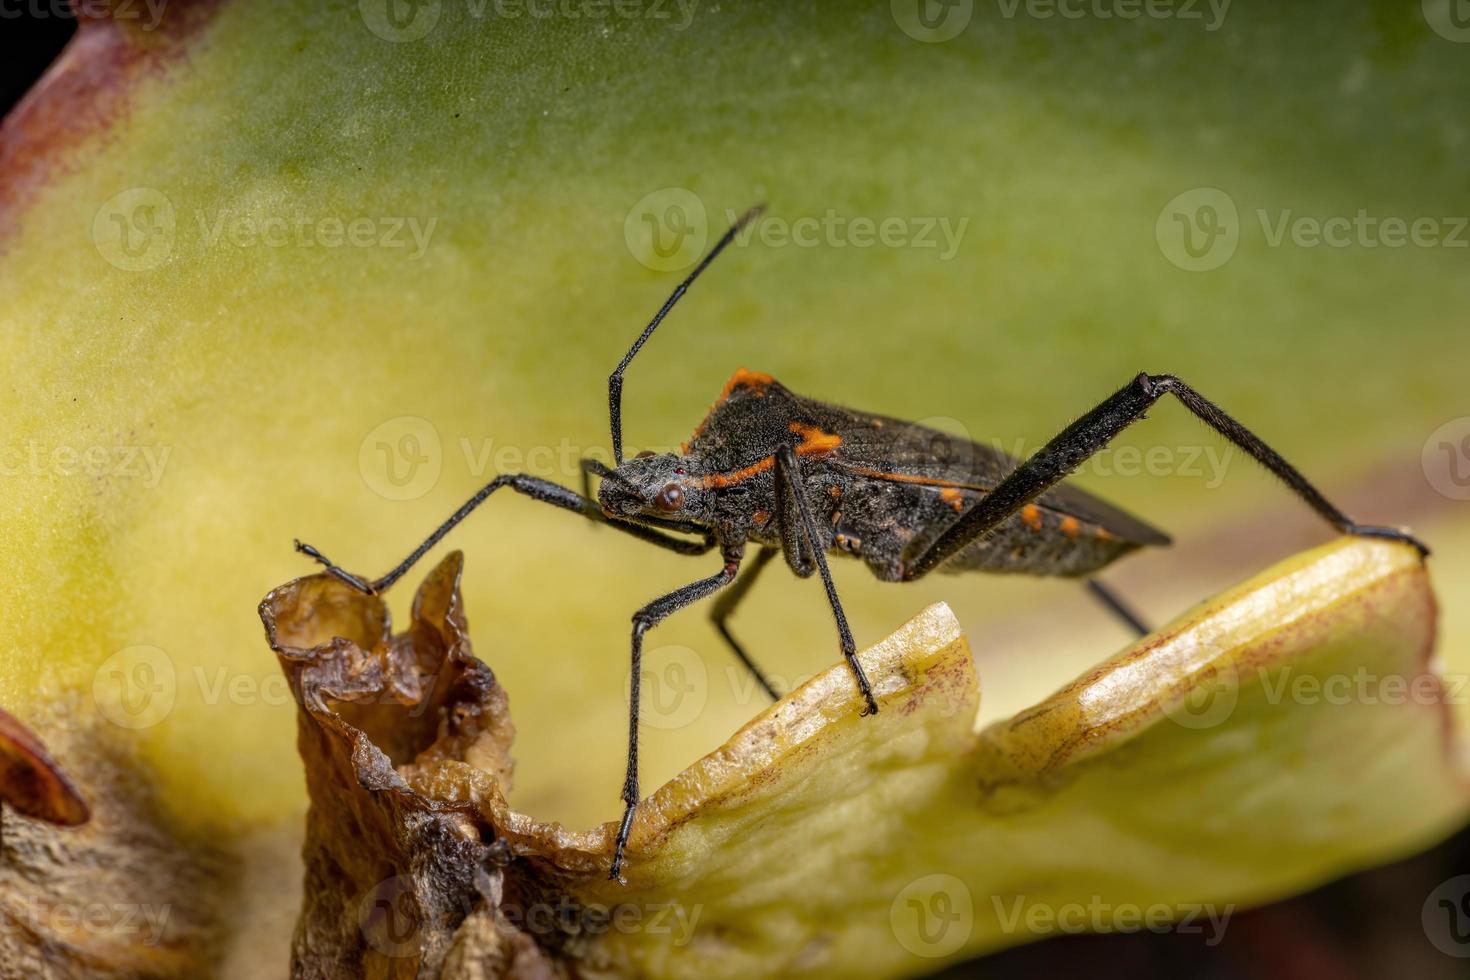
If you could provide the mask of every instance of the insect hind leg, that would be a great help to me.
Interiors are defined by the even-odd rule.
[[[1141,374],[1072,424],[1014,470],[932,544],[904,573],[909,581],[927,574],[970,543],[991,531],[1062,480],[1125,429],[1144,417],[1144,413],[1166,394],[1171,394],[1198,418],[1266,468],[1340,533],[1402,541],[1427,556],[1430,550],[1409,533],[1399,529],[1358,524],[1330,502],[1301,473],[1261,439],[1176,376]]]
[[[1122,599],[1117,593],[1096,578],[1089,578],[1085,584],[1090,594],[1111,613],[1139,637],[1147,636],[1152,630],[1129,604]]]

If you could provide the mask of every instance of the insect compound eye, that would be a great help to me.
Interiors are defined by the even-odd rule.
[[[635,454],[634,459],[645,459],[654,457],[657,454],[652,450],[644,450]]]
[[[678,510],[684,500],[684,491],[678,483],[670,483],[665,485],[655,498],[654,503],[659,510],[670,512]]]

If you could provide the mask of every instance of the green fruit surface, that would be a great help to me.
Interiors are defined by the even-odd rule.
[[[1436,547],[1447,669],[1470,669],[1470,505],[1437,491],[1420,464],[1432,432],[1468,414],[1470,186],[1465,183],[1470,47],[1439,34],[1417,4],[1292,9],[1259,1],[1187,17],[1039,17],[1035,7],[980,3],[958,37],[930,44],[905,34],[890,3],[565,4],[552,8],[439,0],[393,28],[378,4],[233,0],[141,68],[99,74],[92,89],[39,92],[84,123],[81,133],[36,151],[35,180],[0,215],[0,450],[0,702],[18,713],[74,690],[138,756],[178,819],[202,830],[296,818],[304,802],[291,701],[262,637],[254,606],[269,588],[312,569],[290,546],[299,536],[360,573],[381,574],[495,472],[524,468],[575,486],[579,453],[607,451],[606,374],[682,273],[651,251],[646,214],[671,235],[670,187],[698,199],[687,255],[750,203],[767,203],[766,224],[700,281],[628,374],[626,432],[631,447],[678,445],[738,365],[769,372],[800,392],[1031,448],[1141,370],[1179,374],[1251,425],[1365,520],[1411,522]],[[618,813],[629,613],[650,598],[715,571],[715,563],[665,555],[522,499],[495,499],[451,540],[469,556],[464,586],[477,649],[509,690],[519,728],[517,806],[582,827]],[[1171,448],[1154,473],[1087,470],[1081,480],[1178,534],[1178,551],[1136,558],[1119,576],[1156,621],[1323,534],[1238,453],[1219,480],[1184,472],[1186,455],[1226,449],[1173,404],[1119,445]],[[852,562],[836,572],[861,644],[876,639],[936,598],[951,600],[971,635],[994,719],[1049,692],[1127,640],[1065,582],[937,578],[906,590],[874,583]],[[650,789],[737,729],[762,703],[694,609],[654,633],[650,662],[691,650],[706,670],[705,702],[693,718],[645,736]],[[774,573],[753,594],[736,629],[788,688],[838,656],[818,584]],[[1346,246],[1308,244],[1299,221],[1359,215],[1434,221],[1433,244],[1393,244],[1354,229]],[[1213,187],[1234,207],[1235,251],[1210,270],[1191,271],[1175,236],[1182,217],[1203,237]],[[125,41],[151,52],[187,5]],[[890,218],[891,243],[863,241]],[[939,228],[964,229],[949,255]]]

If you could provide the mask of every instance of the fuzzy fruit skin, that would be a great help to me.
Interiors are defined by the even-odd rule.
[[[6,471],[0,503],[0,701],[17,712],[80,691],[88,720],[140,757],[180,821],[205,830],[294,814],[302,804],[289,697],[261,644],[252,609],[265,590],[309,569],[289,548],[299,535],[357,571],[380,573],[493,472],[523,467],[572,483],[576,451],[606,449],[605,375],[678,274],[648,267],[638,203],[663,188],[685,188],[703,202],[711,231],[756,199],[784,219],[720,261],[630,373],[627,401],[630,442],[676,446],[736,365],[771,371],[799,391],[912,419],[950,419],[980,438],[1040,440],[1139,369],[1175,371],[1262,430],[1323,483],[1335,484],[1405,449],[1460,411],[1463,271],[1452,250],[1270,246],[1254,212],[1465,214],[1457,155],[1444,151],[1468,91],[1462,50],[1420,26],[1387,25],[1381,6],[1328,18],[1278,9],[1229,18],[1219,27],[1141,20],[1083,24],[984,14],[949,43],[914,41],[880,3],[839,16],[772,3],[696,11],[694,18],[476,18],[468,5],[446,3],[423,38],[393,41],[373,32],[358,5],[236,0],[213,9],[172,3],[157,30],[99,24],[0,136],[0,156],[28,174],[0,209],[0,362],[9,367],[0,416]],[[604,817],[618,786],[626,614],[653,595],[708,572],[518,501],[499,503],[462,529],[468,605],[521,718],[524,805],[584,827]],[[653,786],[751,715],[752,706],[697,613],[661,627],[660,642],[707,653],[714,684],[697,718],[647,739],[645,781]],[[1185,538],[1276,496],[1233,465],[1223,490],[1183,475],[1091,478],[1093,484]],[[845,582],[859,634],[875,638],[928,600],[952,597],[969,625],[1009,611],[1049,616],[1053,594],[989,580],[905,589]],[[1192,273],[1171,263],[1154,234],[1164,204],[1195,187],[1224,187],[1242,215],[1241,244],[1219,269]],[[741,629],[792,680],[825,667],[828,652],[809,589],[764,587]],[[969,221],[956,249],[854,243],[851,219],[898,218],[912,240],[926,220]],[[439,448],[402,487],[389,479],[383,456],[431,433]],[[1027,666],[1027,683],[1045,691],[1097,655],[1085,637],[1047,669]],[[1164,409],[1139,445],[1199,446],[1198,430]],[[1229,579],[1222,573],[1160,593],[1167,611]],[[1239,561],[1256,568],[1280,551],[1267,536]],[[121,691],[144,708],[108,717]],[[351,245],[346,229],[362,218],[367,245]],[[138,255],[117,249],[120,218]]]

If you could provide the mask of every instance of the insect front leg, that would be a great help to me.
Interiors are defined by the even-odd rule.
[[[597,460],[589,457],[583,457],[579,462],[581,481],[581,495],[587,499],[595,499],[592,489],[592,478],[595,476],[599,478],[605,478],[612,473],[611,468]]]
[[[798,494],[794,481],[783,475],[784,469],[789,466],[778,452],[773,493],[773,518],[781,543],[781,549],[791,570],[800,578],[807,578],[817,570],[814,550],[820,550],[820,543],[812,539],[802,518],[801,507],[803,500]]]
[[[700,529],[667,521],[661,526],[676,532],[698,531],[705,535],[699,540],[677,538],[659,529],[605,517],[596,501],[547,480],[524,474],[506,474],[497,477],[482,488],[445,521],[409,555],[389,572],[377,579],[368,581],[346,572],[311,545],[296,540],[296,550],[318,561],[329,573],[362,592],[373,594],[382,592],[393,584],[454,528],[499,489],[509,487],[516,492],[610,526],[639,539],[678,553],[693,555],[708,553],[715,545],[713,537]]]
[[[777,508],[775,518],[782,523],[780,529],[783,542],[805,540],[805,558],[808,554],[819,572],[837,625],[842,653],[854,675],[866,703],[863,714],[877,714],[878,707],[865,673],[856,655],[855,643],[829,571],[822,540],[805,494],[805,488],[796,452],[789,446],[783,446],[777,451],[775,464]],[[782,499],[789,499],[795,506],[781,506]]]
[[[703,598],[734,581],[741,561],[738,554],[726,553],[724,566],[720,572],[708,578],[698,581],[657,599],[635,612],[632,619],[629,732],[626,775],[622,794],[625,810],[616,838],[609,878],[622,882],[621,871],[634,816],[640,799],[638,769],[639,723],[641,692],[641,666],[643,638],[647,632],[674,612]]]
[[[998,525],[1066,477],[1131,424],[1142,418],[1146,410],[1166,394],[1173,394],[1193,414],[1273,473],[1327,522],[1343,533],[1397,540],[1410,544],[1427,557],[1430,550],[1404,530],[1358,524],[1330,502],[1294,467],[1256,435],[1175,376],[1142,374],[1072,424],[1019,466],[951,526],[904,572],[906,581],[919,578]]]

